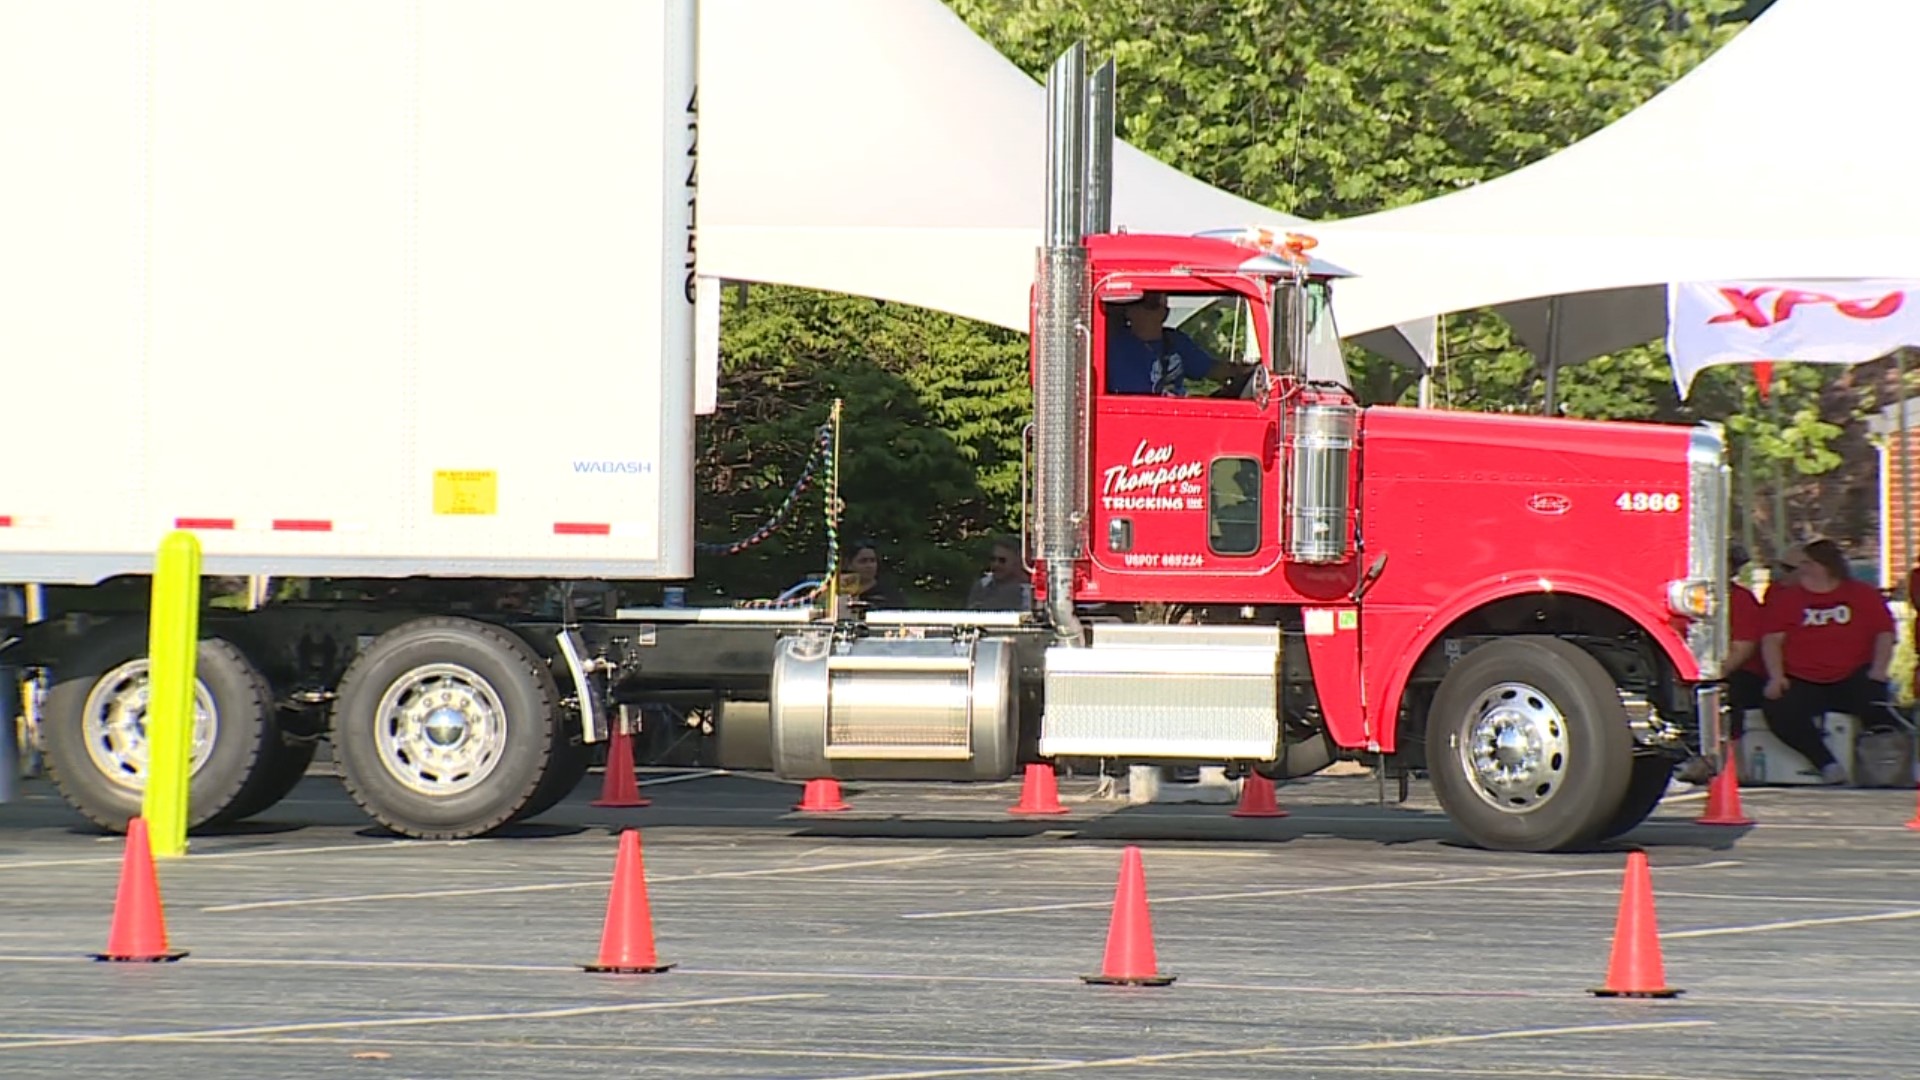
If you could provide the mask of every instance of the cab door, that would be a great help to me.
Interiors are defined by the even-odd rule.
[[[1268,573],[1279,564],[1279,435],[1270,368],[1251,297],[1225,285],[1186,278],[1159,280],[1116,277],[1100,284],[1095,293],[1093,408],[1088,493],[1092,571],[1088,593],[1113,600],[1157,599],[1179,602],[1253,602],[1258,591],[1244,579]],[[1157,292],[1169,298],[1165,329],[1177,330],[1214,361],[1206,378],[1188,378],[1185,396],[1114,391],[1106,376],[1114,335],[1136,333],[1122,307]]]

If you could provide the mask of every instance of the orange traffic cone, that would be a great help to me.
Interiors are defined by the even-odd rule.
[[[1917,804],[1914,818],[1905,824],[1908,829],[1920,831],[1920,804]]]
[[[631,829],[621,832],[599,957],[596,963],[582,966],[588,972],[630,974],[651,974],[669,971],[675,965],[659,963],[656,955],[639,833]]]
[[[1111,985],[1164,986],[1172,983],[1177,977],[1158,973],[1146,893],[1141,849],[1129,845],[1124,849],[1121,872],[1116,891],[1102,971],[1099,975],[1081,976],[1086,983]]]
[[[842,798],[838,780],[831,778],[809,780],[804,789],[802,802],[795,807],[795,811],[817,813],[846,811],[852,808]]]
[[[1745,826],[1755,823],[1744,815],[1741,804],[1739,779],[1737,773],[1737,742],[1730,744],[1721,768],[1709,783],[1708,796],[1702,815],[1696,821],[1696,825]]]
[[[1287,816],[1288,812],[1278,805],[1274,782],[1255,771],[1250,770],[1242,782],[1239,804],[1230,815],[1236,817],[1257,817],[1274,818]]]
[[[1011,815],[1052,815],[1065,814],[1070,811],[1059,802],[1055,769],[1051,764],[1031,763],[1026,766],[1022,792],[1019,802],[1008,810]]]
[[[187,951],[170,951],[147,825],[144,818],[136,816],[129,821],[123,862],[106,952],[92,955],[95,960],[114,962],[172,962],[188,955]]]
[[[1629,854],[1605,987],[1590,991],[1595,995],[1605,997],[1667,998],[1678,996],[1682,991],[1666,987],[1648,860],[1644,852],[1637,850]]]
[[[649,806],[651,801],[640,796],[635,773],[631,736],[621,724],[615,723],[610,741],[601,796],[589,804],[594,807],[613,808],[630,808]]]

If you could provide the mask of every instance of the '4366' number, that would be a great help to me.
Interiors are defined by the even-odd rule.
[[[1639,512],[1677,512],[1681,509],[1682,499],[1678,493],[1637,492],[1622,492],[1615,501],[1616,507],[1622,511]]]

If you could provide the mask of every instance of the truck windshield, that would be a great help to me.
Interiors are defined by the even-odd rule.
[[[1349,373],[1345,363],[1328,283],[1324,281],[1312,281],[1307,284],[1307,304],[1309,315],[1307,362],[1307,377],[1312,381],[1337,383],[1346,387],[1351,387]]]

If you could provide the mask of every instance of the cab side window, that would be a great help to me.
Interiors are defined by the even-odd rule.
[[[1248,556],[1256,553],[1261,545],[1262,506],[1259,461],[1250,457],[1218,457],[1209,466],[1207,506],[1210,549],[1213,554],[1224,556]]]
[[[1249,365],[1259,363],[1248,305],[1242,297],[1217,294],[1172,294],[1149,290],[1130,302],[1106,304],[1104,377],[1100,388],[1107,394],[1189,397],[1235,396]]]

